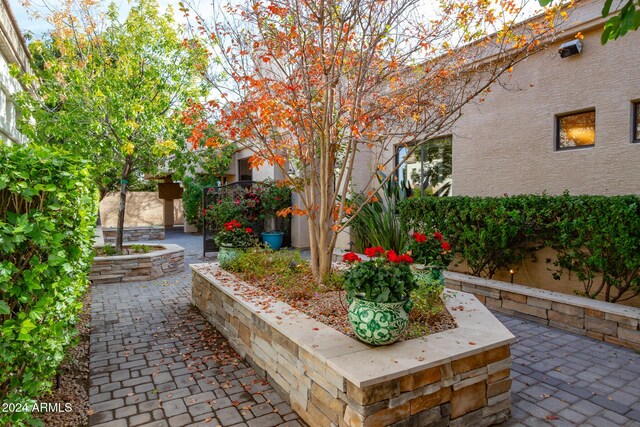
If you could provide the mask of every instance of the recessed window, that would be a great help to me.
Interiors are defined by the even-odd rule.
[[[632,141],[635,143],[640,143],[640,102],[635,102],[633,105],[633,124],[632,128],[633,136]]]
[[[252,181],[253,179],[252,170],[249,163],[249,158],[246,158],[238,160],[238,181]]]
[[[557,116],[557,124],[556,147],[559,150],[595,146],[595,126],[596,112],[593,110],[583,112],[559,116]]]
[[[430,194],[441,196],[450,195],[451,185],[452,159],[452,140],[449,136],[429,140],[419,145],[398,146],[396,154],[396,164],[403,162],[397,173],[398,179],[401,184],[410,188],[412,193],[421,195]]]

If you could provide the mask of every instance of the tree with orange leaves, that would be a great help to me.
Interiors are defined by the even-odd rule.
[[[378,169],[392,169],[392,148],[399,145],[411,147],[448,129],[460,115],[463,106],[481,100],[484,93],[516,64],[542,47],[552,37],[556,13],[550,9],[538,19],[517,23],[523,19],[523,7],[512,0],[443,0],[434,4],[426,18],[421,12],[419,0],[247,0],[240,6],[214,7],[214,22],[209,22],[187,4],[181,8],[191,18],[192,29],[207,37],[217,61],[211,68],[210,79],[224,102],[193,104],[185,114],[185,123],[193,126],[192,142],[216,146],[216,139],[202,140],[203,128],[212,123],[224,137],[253,152],[252,163],[254,168],[268,162],[281,170],[287,183],[300,195],[301,204],[293,209],[308,216],[312,271],[319,282],[329,273],[337,236],[359,212],[346,204],[354,171],[365,163],[370,169],[369,190],[375,190],[374,178]]]

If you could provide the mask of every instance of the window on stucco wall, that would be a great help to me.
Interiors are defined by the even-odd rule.
[[[632,142],[636,143],[640,143],[640,101],[633,104],[632,138]]]
[[[596,116],[596,110],[590,110],[577,113],[557,116],[556,119],[557,120],[556,147],[559,150],[588,147],[595,146]]]
[[[249,164],[249,158],[238,159],[238,181],[252,181],[253,179],[252,170]]]
[[[396,165],[405,160],[398,170],[397,174],[399,182],[404,183],[411,188],[413,194],[432,194],[445,196],[450,194],[451,184],[452,158],[452,136],[445,136],[427,141],[419,145],[412,151],[413,146],[398,146],[396,150]]]

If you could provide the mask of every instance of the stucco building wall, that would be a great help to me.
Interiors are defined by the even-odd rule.
[[[640,193],[640,144],[631,143],[632,101],[640,100],[640,33],[632,32],[620,39],[601,46],[600,39],[601,25],[584,33],[583,53],[563,59],[558,54],[559,41],[544,52],[536,54],[517,66],[505,82],[506,88],[497,85],[482,104],[467,106],[453,130],[453,195],[494,196],[508,194],[539,193],[560,194],[565,191],[574,194],[597,194],[601,195],[636,194]],[[596,115],[596,134],[594,147],[562,151],[556,151],[554,137],[556,115],[573,112],[595,107]],[[568,31],[572,39],[576,32]]]
[[[156,226],[164,226],[164,200],[158,198],[158,192],[128,192],[125,210],[125,227]],[[116,227],[118,214],[119,193],[109,193],[100,203],[100,217],[102,226],[106,228]],[[175,199],[173,205],[174,225],[184,224],[184,213],[181,199]]]
[[[582,0],[564,25],[565,31],[548,49],[535,54],[516,66],[511,74],[493,87],[484,102],[466,105],[461,117],[449,132],[453,140],[452,191],[453,195],[492,196],[547,193],[554,195],[561,193],[603,195],[640,194],[640,143],[632,143],[633,104],[640,100],[640,32],[631,32],[620,39],[601,46],[600,39],[603,23],[600,15],[601,1]],[[515,283],[569,294],[582,289],[581,282],[565,273],[560,281],[554,280],[549,270],[557,254],[545,248],[535,258],[524,260],[521,265],[513,266]],[[595,108],[596,116],[595,143],[593,147],[564,150],[556,150],[556,116]],[[584,35],[582,53],[562,59],[557,50],[563,42],[574,40],[579,31]],[[507,282],[512,279],[509,270],[501,270],[493,278]],[[640,296],[623,304],[640,306]],[[387,159],[395,154],[393,150],[386,150]],[[467,271],[462,264],[454,270]]]

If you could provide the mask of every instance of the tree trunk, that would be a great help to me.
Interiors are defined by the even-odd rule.
[[[313,219],[310,216],[309,221],[310,247],[310,266],[315,280],[318,284],[322,284],[331,271],[333,256],[334,245],[331,244],[333,231],[327,225],[317,224],[312,224]]]
[[[125,160],[121,176],[120,195],[118,210],[118,217],[116,235],[116,245],[115,249],[118,253],[122,252],[123,244],[123,234],[125,214],[128,177],[131,171],[132,158],[129,154]]]
[[[319,260],[318,245],[315,225],[313,222],[314,220],[309,214],[308,219],[308,224],[310,243],[310,265],[313,277],[319,283],[318,279],[319,275]]]

